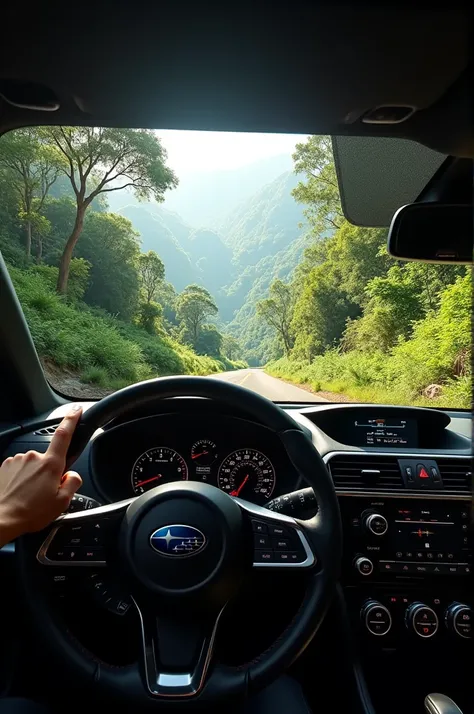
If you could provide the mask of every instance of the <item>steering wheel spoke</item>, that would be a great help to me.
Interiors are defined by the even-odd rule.
[[[108,562],[108,556],[117,539],[117,533],[126,509],[134,499],[127,500],[85,511],[64,514],[54,521],[51,530],[39,549],[37,555],[38,562],[43,565],[55,567],[105,567]]]
[[[273,512],[244,500],[236,497],[236,501],[250,522],[253,533],[253,568],[288,569],[306,569],[311,568],[317,564],[318,560],[302,523],[289,516]]]
[[[186,607],[180,608],[178,603],[172,610],[162,614],[157,614],[155,608],[150,604],[133,598],[140,617],[142,645],[141,657],[143,674],[148,692],[154,696],[168,698],[185,698],[197,695],[204,685],[211,661],[218,624],[223,607],[215,614],[187,611]]]

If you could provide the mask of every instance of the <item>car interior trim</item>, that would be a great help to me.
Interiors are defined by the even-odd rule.
[[[289,516],[283,514],[272,512],[267,509],[236,497],[234,500],[238,503],[242,510],[246,511],[252,516],[260,517],[268,522],[273,521],[280,523],[284,523],[292,527],[297,533],[305,552],[306,557],[304,561],[292,563],[277,563],[271,562],[267,563],[257,562],[252,563],[254,568],[299,568],[299,569],[312,567],[317,561],[301,528],[295,519]]]
[[[145,679],[149,693],[154,697],[173,698],[193,697],[199,693],[203,686],[211,659],[214,647],[218,625],[225,606],[219,612],[208,640],[203,642],[203,646],[193,673],[160,673],[156,671],[156,658],[153,643],[148,641],[142,612],[135,598],[131,596],[133,602],[139,615],[145,672]]]

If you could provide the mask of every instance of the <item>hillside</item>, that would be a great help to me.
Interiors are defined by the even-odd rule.
[[[160,205],[151,203],[141,204],[136,200],[124,205],[127,196],[120,197],[121,191],[113,195],[111,208],[130,220],[140,235],[141,251],[155,250],[166,265],[166,276],[178,292],[191,283],[201,284],[211,292],[219,306],[219,323],[230,323],[229,329],[249,349],[255,350],[268,329],[262,323],[258,327],[248,323],[254,319],[255,303],[265,295],[271,281],[276,277],[287,278],[300,259],[304,242],[300,225],[303,219],[301,207],[292,199],[291,192],[299,179],[288,170],[260,188],[256,192],[237,206],[221,220],[219,231],[204,228],[194,229],[177,214]],[[242,174],[242,168],[227,174],[235,174],[232,180],[237,180]],[[253,178],[253,183],[266,172],[260,170]],[[276,161],[265,164],[266,168],[278,166]],[[247,336],[248,331],[257,331],[252,339]]]
[[[224,171],[205,171],[181,177],[178,187],[168,193],[163,204],[165,208],[182,216],[184,220],[197,228],[204,227],[210,227],[222,232],[222,226],[230,212],[234,210],[238,205],[250,198],[265,185],[271,182],[283,173],[292,170],[292,161],[289,155],[284,154],[263,159],[236,169]]]
[[[231,247],[234,253],[234,261],[240,266],[256,265],[261,258],[276,254],[290,244],[301,231],[298,226],[303,219],[302,207],[293,200],[291,192],[298,182],[298,177],[289,171],[279,176],[271,182],[265,185],[252,196],[230,212],[219,227],[227,245]]]
[[[229,322],[229,330],[239,339],[246,350],[251,350],[259,361],[273,356],[269,345],[272,341],[270,328],[255,318],[255,303],[266,295],[270,283],[276,278],[287,279],[301,258],[305,243],[304,230],[300,225],[303,220],[302,208],[292,199],[291,192],[299,180],[293,173],[286,172],[264,187],[248,200],[235,209],[220,227],[227,244],[233,249],[235,266],[238,274],[234,281],[227,286],[221,313],[223,319]]]

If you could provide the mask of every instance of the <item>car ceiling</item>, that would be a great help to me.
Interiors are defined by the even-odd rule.
[[[464,5],[451,4],[445,10],[418,3],[388,7],[293,2],[215,5],[202,3],[122,3],[90,5],[39,3],[27,12],[21,3],[11,3],[2,13],[3,41],[0,50],[0,131],[29,124],[99,125],[160,128],[401,137],[418,141],[441,153],[464,157],[474,156],[469,45],[472,12]],[[361,115],[379,105],[412,105],[418,109],[406,122],[390,125],[362,124]],[[37,105],[49,98],[60,105],[56,112],[22,108],[9,103]]]

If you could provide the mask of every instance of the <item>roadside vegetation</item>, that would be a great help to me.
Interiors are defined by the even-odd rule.
[[[281,355],[265,366],[269,374],[297,383],[308,385],[312,390],[342,393],[357,401],[467,408],[471,405],[471,307],[472,285],[471,272],[466,267],[405,263],[393,260],[386,251],[387,230],[355,227],[343,219],[330,141],[323,137],[310,137],[306,143],[297,145],[294,157],[296,171],[305,176],[293,192],[294,198],[305,206],[306,217],[311,228],[303,258],[288,281],[276,280],[270,285],[268,296],[256,304],[257,315],[273,331],[274,353]]]
[[[238,353],[232,338],[222,335],[212,321],[218,311],[211,294],[201,285],[189,285],[179,295],[166,280],[166,267],[156,251],[140,252],[140,236],[126,218],[108,211],[107,193],[129,187],[140,198],[162,199],[165,191],[176,185],[177,179],[166,163],[166,154],[154,133],[140,130],[84,129],[55,127],[46,129],[25,129],[7,135],[0,141],[0,248],[22,306],[38,352],[46,366],[74,373],[83,382],[110,390],[144,379],[169,374],[207,374],[246,366],[245,362],[229,359],[225,353],[228,345],[232,357]]]

